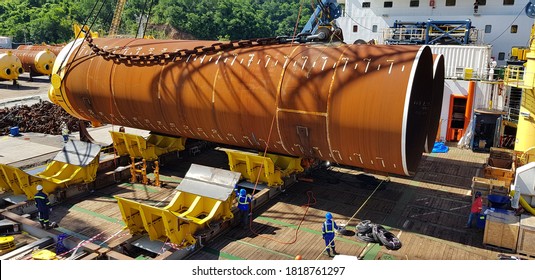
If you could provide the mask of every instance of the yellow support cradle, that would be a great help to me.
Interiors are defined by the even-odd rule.
[[[304,171],[304,168],[301,166],[302,158],[297,158],[291,157],[272,154],[267,153],[266,156],[270,158],[273,162],[275,166],[281,170],[281,176],[286,177],[296,173],[300,173]]]
[[[279,186],[283,184],[282,178],[290,175],[294,173],[303,172],[303,169],[300,164],[301,162],[301,158],[295,158],[271,154],[269,154],[265,157],[252,153],[228,149],[222,149],[227,153],[228,157],[230,170],[241,173],[244,178],[248,181],[254,183],[257,181],[257,176],[260,183],[265,183],[269,186]]]
[[[96,172],[98,168],[99,164],[99,157],[97,156],[89,165],[85,166],[79,166],[61,162],[57,161],[53,161],[48,164],[45,170],[37,175],[39,177],[56,185],[65,184],[69,185],[73,184],[82,183],[88,183],[94,181],[96,178]],[[43,184],[47,184],[45,181]]]
[[[120,132],[110,131],[114,147],[120,157],[127,155],[134,158],[142,158],[149,161],[157,160],[160,155],[171,152],[184,150],[186,138],[178,138],[152,134],[147,138],[137,135]]]
[[[3,164],[0,164],[0,189],[7,191],[11,190],[15,195],[24,194],[31,200],[35,194],[37,185],[42,185],[45,193],[51,194],[59,187],[64,187],[75,184],[91,182],[95,180],[99,164],[99,158],[100,146],[93,144],[85,143],[78,141],[69,141],[60,153],[46,166],[45,170],[35,175],[31,175],[18,168]],[[89,151],[89,154],[77,154],[78,151]]]
[[[240,173],[200,165],[192,164],[188,172],[178,187],[178,191],[168,205],[162,208],[144,204],[116,196],[121,213],[127,227],[132,234],[147,233],[151,240],[169,241],[181,248],[196,244],[197,238],[203,235],[199,232],[209,229],[213,222],[223,222],[233,218],[232,208],[235,197],[234,188],[240,177]]]
[[[33,195],[35,194],[36,190],[35,188],[38,183],[39,185],[39,179],[15,167],[3,164],[0,164],[0,188],[4,191],[12,191],[15,195],[26,194],[29,199],[33,199]]]
[[[146,232],[151,240],[169,241],[180,246],[184,247],[196,244],[195,233],[198,231],[207,228],[211,220],[221,220],[223,221],[234,218],[231,210],[233,195],[223,202],[215,199],[184,192],[178,192],[170,203],[166,207],[161,208],[136,202],[125,198],[115,197],[117,199],[121,213],[128,229],[133,234]]]

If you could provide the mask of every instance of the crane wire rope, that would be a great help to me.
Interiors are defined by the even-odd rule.
[[[137,38],[140,29],[142,25],[143,19],[144,14],[147,7],[147,4],[149,0],[145,0],[143,4],[143,7],[141,11],[139,21],[137,30],[135,38]],[[141,35],[141,38],[143,38],[143,35]]]
[[[367,198],[361,205],[354,213],[350,218],[345,224],[346,225],[348,225],[362,209],[373,196],[379,188],[383,183],[388,181],[388,179],[385,179],[380,182],[379,183],[372,192]],[[315,260],[318,260],[323,253],[329,248],[334,241],[334,237],[326,247],[325,245],[325,247],[316,258]]]
[[[294,239],[286,242],[282,241],[269,237],[261,235],[252,228],[252,221],[253,207],[250,207],[248,217],[249,221],[248,225],[250,231],[258,236],[271,240],[278,243],[287,245],[292,244],[296,242],[299,231],[302,224],[305,220],[307,214],[310,207],[316,204],[316,199],[312,191],[307,191],[308,202],[300,207],[306,207],[303,215],[301,218],[295,231]],[[277,113],[277,108],[276,108],[272,118],[268,135],[265,147],[263,153],[263,157],[266,157],[267,151],[268,150],[271,137]],[[264,166],[263,161],[261,164],[256,178],[251,196],[254,197],[259,181],[262,170]],[[296,32],[299,21],[301,14],[303,4],[303,0],[301,0],[296,24],[294,28],[294,32],[293,36],[295,37]],[[332,43],[333,37],[332,35],[329,43]],[[326,50],[322,49],[319,56]],[[293,43],[292,40],[290,47]]]
[[[316,202],[314,195],[310,190],[307,194],[308,200],[307,204],[302,206],[306,206],[305,212],[297,226],[293,240],[287,242],[278,240],[270,237],[264,236],[257,232],[252,228],[252,221],[253,207],[249,207],[249,211],[248,215],[249,223],[248,223],[250,231],[258,236],[271,240],[278,243],[287,245],[295,243],[297,240],[297,236],[300,228],[305,219],[307,213],[310,206],[314,205]],[[263,157],[265,157],[267,153],[273,130],[277,113],[277,108],[275,108],[275,112],[272,118],[268,135],[265,148],[263,153]],[[259,181],[262,170],[264,166],[263,162],[262,162],[259,169],[255,182],[251,196],[254,197]],[[300,17],[304,0],[301,0],[295,27],[293,36],[295,36]],[[293,44],[293,40],[290,45],[291,47]]]
[[[524,8],[521,8],[520,12],[517,15],[513,21],[504,29],[502,33],[488,43],[489,44],[491,44],[502,36],[506,31],[512,27],[513,23],[517,20],[520,15],[524,10]]]
[[[154,3],[157,0],[151,0],[151,3],[150,3],[147,15],[147,19],[145,23],[145,25],[143,29],[142,37],[143,39],[145,37],[145,33],[147,29],[149,21]]]
[[[99,1],[101,0],[97,0],[94,5],[89,14],[85,19],[82,26],[87,26],[87,24],[92,16],[93,13],[98,5]],[[90,26],[89,25],[88,32],[89,32],[96,21],[97,18],[105,4],[105,0],[102,0],[102,4],[94,17],[93,21]],[[66,55],[61,62],[58,68],[58,73],[55,74],[58,74],[63,69],[63,65],[67,59]],[[80,50],[80,48],[78,48],[78,49],[74,55],[73,58],[74,61]],[[68,52],[69,54],[72,50],[75,44],[73,42],[70,47]],[[83,28],[81,28],[76,37],[77,39],[83,31]],[[66,70],[65,70],[67,73],[68,69],[68,65],[65,65]]]

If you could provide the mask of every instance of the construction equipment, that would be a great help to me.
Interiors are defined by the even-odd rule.
[[[73,24],[74,38],[77,39],[81,39],[86,37],[86,34],[90,34],[88,35],[93,38],[98,38],[99,36],[98,32],[95,32],[91,31],[87,25],[82,25],[75,23]]]
[[[124,5],[126,4],[126,0],[117,0],[117,2],[112,20],[111,25],[109,32],[109,36],[112,37],[116,36],[118,31],[121,19],[122,11],[123,13]]]
[[[383,36],[386,44],[396,45],[397,44],[410,44],[419,45],[426,44],[430,45],[437,44],[445,44],[462,45],[473,44],[477,42],[478,38],[477,30],[472,25],[469,19],[462,21],[438,21],[430,19],[424,22],[413,22],[395,21],[393,26],[391,28],[385,29]]]
[[[331,41],[343,41],[343,36],[341,28],[337,26],[335,20],[341,16],[342,12],[340,6],[336,0],[317,0],[317,5],[314,12],[300,33],[297,37],[305,38],[305,41],[322,41],[326,42]]]

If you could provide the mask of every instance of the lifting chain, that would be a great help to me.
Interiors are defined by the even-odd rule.
[[[117,54],[112,51],[105,50],[94,44],[93,39],[88,33],[85,38],[89,46],[95,54],[101,56],[107,60],[112,60],[117,63],[122,63],[130,65],[137,64],[145,65],[160,64],[166,64],[190,56],[195,56],[208,55],[240,49],[252,48],[259,46],[266,46],[284,44],[293,41],[287,37],[276,37],[252,39],[248,40],[231,41],[227,43],[220,42],[212,44],[211,46],[198,46],[191,49],[183,49],[173,52],[164,52],[160,54],[133,55]]]

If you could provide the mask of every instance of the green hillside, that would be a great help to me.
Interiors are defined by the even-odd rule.
[[[293,34],[298,15],[301,14],[297,32],[300,31],[312,13],[311,1],[299,0],[127,0],[122,16],[118,34],[122,36],[137,37],[141,14],[149,17],[145,34],[156,38],[169,39],[192,38],[206,40],[228,39],[232,40],[268,37]],[[68,42],[74,38],[73,23],[85,23],[104,36],[108,33],[115,9],[116,0],[1,0],[0,5],[0,36],[12,37],[14,43],[53,44]]]

